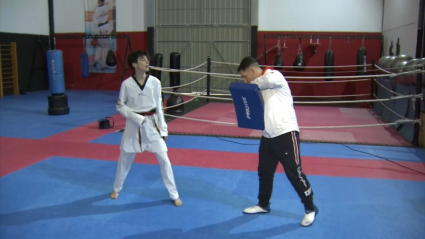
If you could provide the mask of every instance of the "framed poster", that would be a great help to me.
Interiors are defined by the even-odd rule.
[[[116,73],[116,61],[112,61],[112,54],[116,55],[116,39],[106,37],[109,35],[116,35],[116,7],[115,0],[85,0],[85,35],[99,35],[99,38],[87,39],[85,41],[85,47],[89,60],[89,73]]]

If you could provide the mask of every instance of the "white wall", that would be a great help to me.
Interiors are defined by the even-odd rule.
[[[148,0],[116,0],[117,16],[117,31],[122,32],[128,32],[147,31],[147,17],[148,13],[146,5]]]
[[[85,33],[85,21],[84,17],[85,5],[85,0],[54,0],[55,18],[55,33]],[[117,32],[130,32],[147,31],[147,13],[146,2],[149,0],[116,0]]]
[[[49,35],[48,3],[48,0],[0,0],[0,32],[13,33],[27,34],[44,35]]]
[[[405,1],[397,0],[384,0],[383,32],[384,38],[384,55],[389,55],[389,48],[391,44],[391,39],[393,42],[393,51],[396,55],[396,48],[397,38],[400,38],[400,54],[410,55],[411,57],[415,57],[416,53],[417,34],[418,24],[419,4],[420,0],[409,0]]]
[[[350,32],[381,32],[382,24],[383,0],[259,0],[259,31],[327,31]],[[397,0],[401,2],[407,2],[404,0]]]

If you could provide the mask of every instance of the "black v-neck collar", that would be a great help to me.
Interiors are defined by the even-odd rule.
[[[140,85],[140,84],[135,77],[135,75],[132,75],[133,80],[134,80],[141,90],[143,91],[149,77],[149,75],[150,74],[146,73],[146,77],[143,85]]]

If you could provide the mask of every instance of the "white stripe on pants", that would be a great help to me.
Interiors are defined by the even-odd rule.
[[[171,164],[168,157],[167,152],[155,152],[156,157],[160,166],[160,170],[164,184],[167,189],[172,200],[179,198],[175,183],[174,177]],[[113,187],[114,192],[120,192],[136,155],[136,153],[128,153],[123,150],[121,150],[119,158],[118,163],[115,180]]]

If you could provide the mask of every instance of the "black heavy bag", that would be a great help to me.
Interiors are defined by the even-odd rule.
[[[400,47],[401,49],[400,43],[400,39],[398,38],[396,45],[396,56],[400,55],[400,49],[401,51]]]
[[[166,104],[168,108],[167,111],[169,113],[182,113],[184,110],[184,102],[182,98],[178,95],[172,93],[168,99]],[[173,53],[170,53],[170,69],[173,69],[180,70],[180,54],[175,52],[171,52]],[[170,87],[179,86],[180,84],[180,72],[170,72],[169,76],[170,78]],[[172,89],[175,93],[179,87],[175,88]],[[175,106],[178,105],[180,106]]]
[[[115,56],[114,52],[110,49],[109,51],[108,49],[106,60],[106,65],[110,67],[116,66],[117,62],[116,56]]]
[[[172,52],[170,55],[170,69],[175,69],[180,70],[180,54],[175,52]],[[169,76],[170,78],[170,86],[172,87],[181,85],[180,84],[180,72],[170,72]],[[177,89],[179,88],[175,88],[175,90]]]
[[[306,65],[305,64],[303,57],[303,55],[301,47],[301,38],[300,40],[299,47],[297,56],[296,57],[294,63],[294,70],[298,71],[302,71],[304,70]]]
[[[324,61],[324,66],[326,66],[324,69],[324,76],[327,77],[333,77],[334,75],[334,53],[332,50],[328,50],[327,52],[326,50]],[[325,78],[326,81],[331,81],[334,79],[332,78]],[[333,67],[328,67],[331,66]]]
[[[81,77],[85,78],[89,76],[89,61],[88,54],[86,53],[82,53],[80,57],[81,65]]]
[[[163,63],[163,55],[159,53],[158,53],[156,54],[155,54],[150,62],[150,65],[157,67],[162,67]],[[156,70],[152,69],[151,68],[150,73],[151,75],[157,78],[161,81],[161,71]]]
[[[275,58],[274,65],[275,66],[284,66],[284,64],[282,56],[280,46],[279,48]]]
[[[358,49],[357,56],[357,65],[358,75],[367,75],[367,51],[365,47],[361,47]]]

